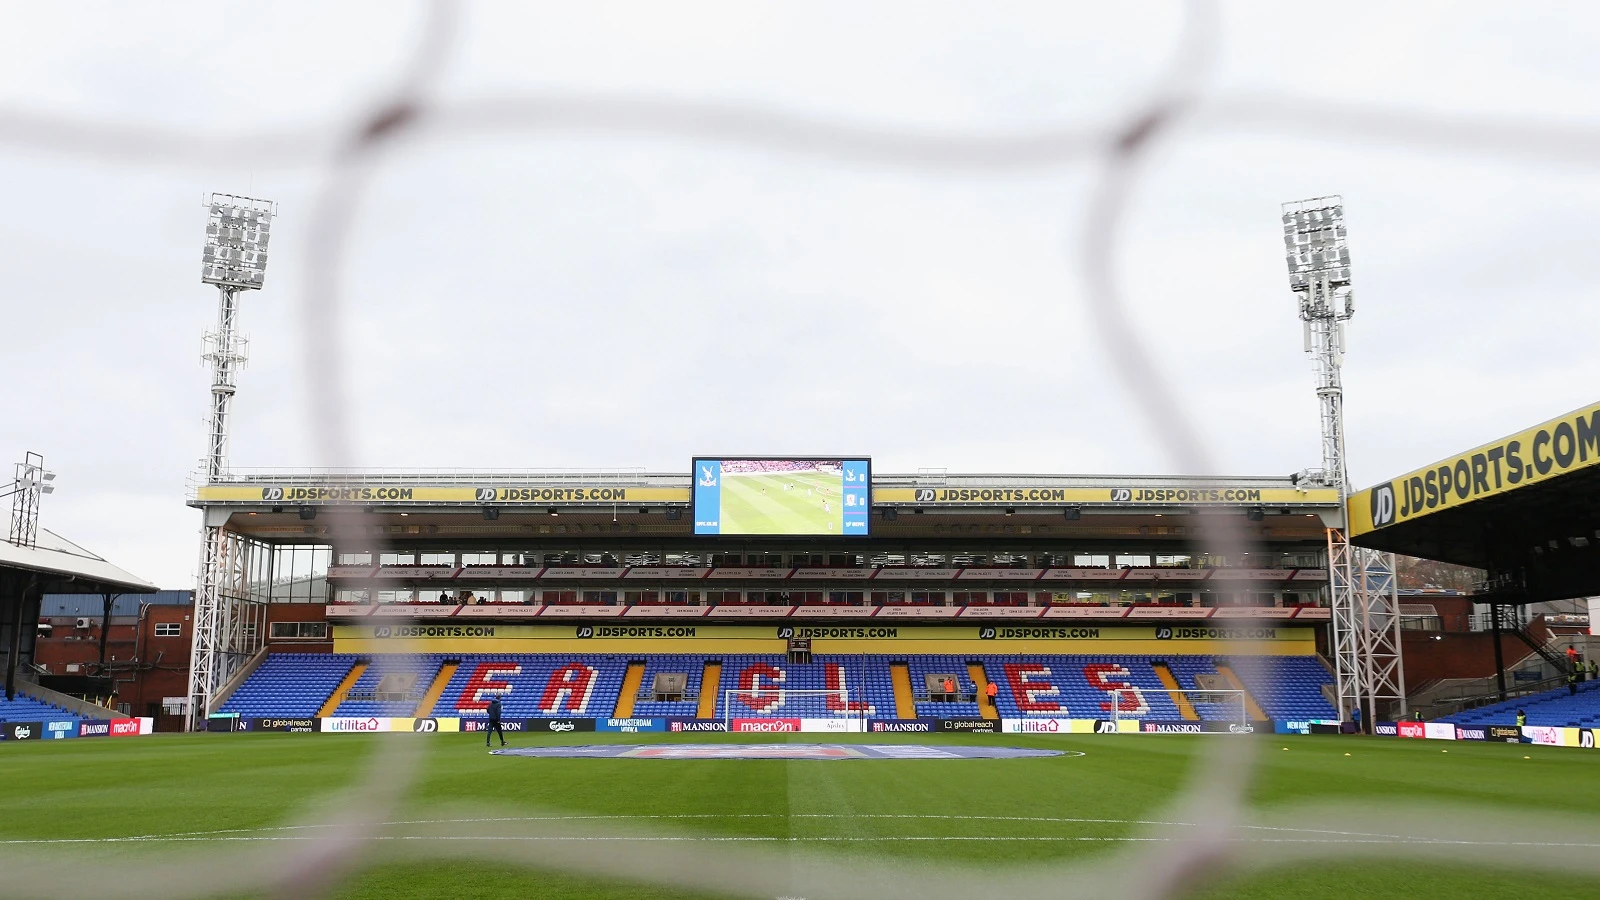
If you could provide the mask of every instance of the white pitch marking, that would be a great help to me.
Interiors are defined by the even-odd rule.
[[[526,822],[637,821],[776,819],[861,819],[1040,823],[1051,824],[1097,824],[1178,827],[1198,827],[1193,823],[1165,821],[1070,817],[943,815],[921,814],[730,814],[619,814],[489,817],[411,820],[399,820],[377,823],[377,827],[424,825]],[[0,844],[9,843],[93,843],[163,841],[185,838],[203,838],[285,831],[355,827],[347,823],[310,823],[306,824],[171,833],[101,838],[0,840]],[[1405,835],[1246,824],[1237,827],[1252,830],[1405,840],[1416,843],[1428,841]]]
[[[797,837],[793,836],[585,836],[444,835],[375,835],[362,838],[371,841],[447,841],[671,843],[865,843],[903,841],[924,842],[1010,842],[1061,843],[1084,842],[1185,843],[1183,838],[1120,836],[834,836]],[[1600,848],[1600,843],[1500,841],[1440,839],[1410,839],[1244,838],[1225,838],[1227,843],[1338,844],[1406,844],[1497,847]],[[0,844],[38,845],[128,841],[158,843],[209,842],[303,842],[319,840],[316,836],[274,835],[221,835],[212,837],[178,837],[87,839],[20,839],[0,840]]]
[[[1053,824],[1094,824],[1193,827],[1193,823],[1098,818],[898,814],[638,814],[487,817],[455,819],[403,820],[378,823],[378,827],[519,822],[666,821],[763,819],[871,819],[933,821],[1018,822]],[[571,836],[370,835],[367,840],[515,840],[538,841],[727,842],[878,842],[898,840],[919,841],[1143,842],[1180,842],[1183,837],[1101,836],[853,836],[774,837],[756,836]],[[0,839],[0,845],[171,842],[313,840],[313,836],[275,836],[271,833],[353,826],[331,823],[98,838],[54,839]],[[1420,838],[1402,835],[1243,824],[1244,829],[1285,833],[1330,836],[1311,838],[1229,838],[1236,843],[1372,843],[1443,844],[1478,846],[1596,847],[1600,845],[1583,843],[1484,841]]]

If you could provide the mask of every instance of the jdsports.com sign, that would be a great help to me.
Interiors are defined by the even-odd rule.
[[[1350,497],[1351,535],[1359,535],[1521,487],[1547,481],[1584,468],[1600,465],[1600,404],[1595,404],[1380,484]]]
[[[1265,504],[1270,505],[1333,505],[1340,499],[1337,490],[1322,488],[1261,488],[1238,486],[1123,486],[1058,488],[1040,485],[1015,487],[991,486],[952,488],[882,488],[873,490],[873,502],[879,504],[962,505],[1005,504],[1160,505],[1164,506]]]

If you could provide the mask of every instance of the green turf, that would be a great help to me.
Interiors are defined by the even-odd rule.
[[[721,491],[721,534],[779,534],[812,535],[842,534],[843,514],[840,476],[817,473],[778,473],[763,475],[724,473]]]
[[[1129,845],[1078,841],[1024,841],[1019,838],[1120,837],[1141,833],[1130,821],[1160,815],[1190,774],[1192,757],[1203,741],[1260,740],[1263,752],[1249,794],[1256,807],[1284,812],[1311,801],[1352,801],[1378,808],[1432,801],[1468,802],[1485,823],[1508,810],[1592,817],[1600,805],[1593,750],[1506,745],[1426,742],[1333,737],[873,735],[874,743],[987,743],[1082,750],[1086,756],[1029,760],[787,761],[546,760],[489,756],[477,735],[396,736],[259,734],[172,736],[0,744],[0,840],[96,838],[260,828],[283,824],[333,802],[340,787],[362,772],[379,739],[413,741],[424,750],[423,771],[389,821],[514,817],[527,815],[728,817],[603,823],[631,834],[644,827],[677,837],[892,838],[880,841],[809,843],[803,849],[850,859],[874,858],[998,869],[1014,864],[1105,857]],[[1205,897],[1600,897],[1600,881],[1503,867],[1477,870],[1435,863],[1367,860],[1299,865],[1223,877],[1196,894]],[[422,858],[415,843],[369,861],[335,888],[340,897],[701,897],[710,895],[626,880],[550,872],[497,861]],[[178,846],[155,843],[25,845],[29,855],[112,862],[241,846],[204,840]],[[739,740],[733,735],[513,735],[513,744]],[[479,829],[497,825],[436,823],[431,829]],[[997,841],[928,840],[951,837],[1002,837]],[[456,842],[449,850],[472,853],[472,842]],[[769,853],[798,845],[760,844]],[[1038,821],[1065,817],[1103,822]]]

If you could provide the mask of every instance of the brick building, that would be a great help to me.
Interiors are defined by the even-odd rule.
[[[62,691],[98,699],[116,694],[110,704],[130,715],[155,717],[158,730],[181,730],[182,701],[186,694],[192,636],[193,591],[168,590],[145,595],[113,595],[109,611],[103,594],[51,594],[41,599],[39,626],[33,662],[41,671],[41,682]]]

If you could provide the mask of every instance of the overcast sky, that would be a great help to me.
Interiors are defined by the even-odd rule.
[[[361,207],[344,267],[338,333],[357,465],[396,467],[633,467],[684,472],[696,452],[869,452],[880,471],[1171,473],[1179,463],[1117,377],[1086,307],[1081,246],[1096,161],[996,173],[906,170],[692,139],[550,130],[433,139],[386,157]],[[183,506],[187,482],[204,450],[209,377],[198,358],[217,298],[198,278],[206,191],[269,197],[281,204],[265,291],[247,295],[242,316],[252,361],[240,377],[231,455],[236,468],[319,465],[307,404],[306,223],[323,167],[118,160],[17,143],[6,125],[18,110],[215,134],[341,122],[379,97],[423,25],[422,8],[394,3],[0,4],[0,298],[8,389],[0,403],[0,457],[38,450],[61,475],[42,522],[164,587],[192,587],[200,514]],[[1597,399],[1600,299],[1592,264],[1600,165],[1325,134],[1315,127],[1191,129],[1160,144],[1135,187],[1115,262],[1135,325],[1224,474],[1284,474],[1320,463],[1313,378],[1283,267],[1278,204],[1337,191],[1346,197],[1358,305],[1345,372],[1353,481],[1365,485]],[[1153,87],[1183,25],[1179,5],[919,3],[473,4],[433,97],[444,102],[520,92],[609,92],[736,103],[859,125],[978,135],[1114,122]],[[1260,4],[1226,4],[1217,66],[1203,84],[1208,97],[1267,91],[1423,113],[1600,127],[1600,7],[1575,3]]]

